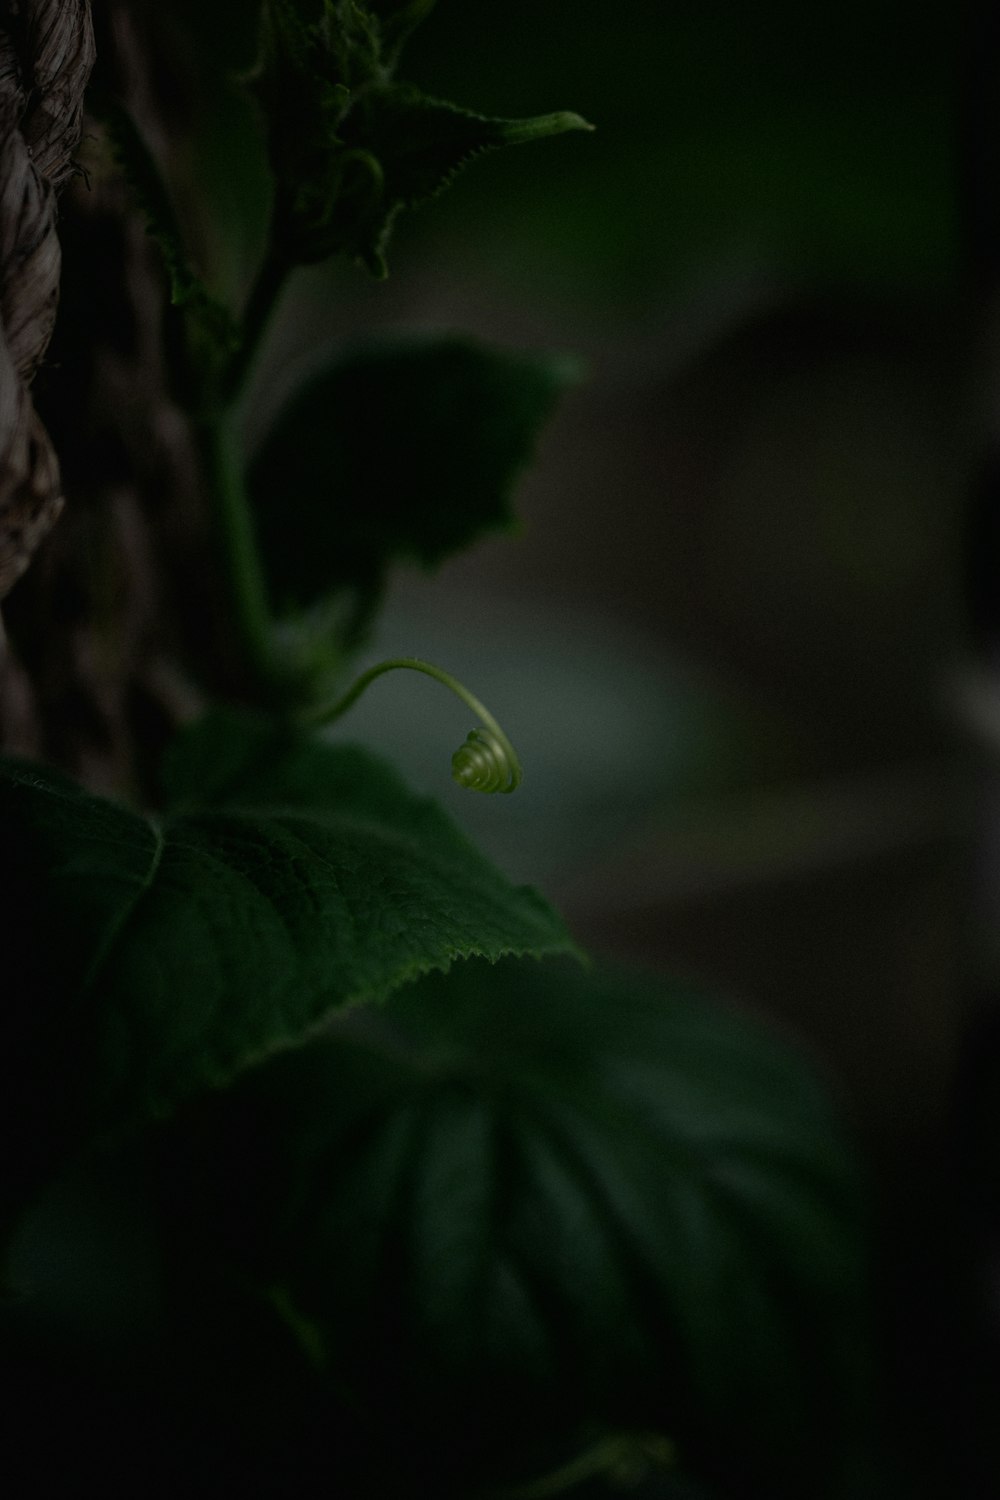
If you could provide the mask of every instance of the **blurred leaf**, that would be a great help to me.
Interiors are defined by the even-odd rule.
[[[9,1129],[26,1133],[10,1150],[14,1169],[49,1144],[151,1113],[166,1113],[191,1092],[225,1083],[275,1050],[293,1046],[337,1008],[378,999],[417,974],[471,955],[573,951],[565,927],[534,891],[513,887],[480,856],[435,805],[412,796],[395,774],[362,751],[286,737],[252,719],[219,714],[202,723],[179,745],[171,774],[179,795],[203,790],[161,823],[87,794],[42,769],[7,761],[0,772],[0,822],[9,890],[0,918],[8,1019],[1,1090],[12,1113]]]
[[[235,348],[239,341],[239,332],[231,312],[211,294],[188,262],[181,231],[166,184],[154,157],[129,113],[116,101],[99,103],[99,115],[109,133],[115,156],[121,168],[136,208],[145,217],[147,232],[158,248],[169,280],[171,304],[189,313],[214,350],[225,353]]]
[[[189,1122],[191,1153],[171,1174],[199,1242],[210,1225],[219,1261],[262,1285],[281,1284],[322,1341],[329,1379],[348,1382],[360,1409],[376,1406],[416,1464],[443,1446],[491,1473],[527,1477],[545,1440],[592,1425],[668,1435],[693,1472],[752,1483],[755,1472],[768,1472],[772,1495],[812,1475],[811,1496],[826,1494],[853,1421],[864,1301],[858,1189],[852,1165],[823,1094],[802,1062],[750,1023],[678,988],[611,976],[592,980],[567,968],[507,962],[492,969],[478,962],[400,990],[384,1010],[358,1013],[292,1057],[278,1058],[213,1108],[214,1139],[202,1113]],[[446,1438],[434,1417],[449,1412]]]
[[[530,459],[540,429],[561,393],[578,377],[578,366],[565,357],[518,354],[457,337],[372,342],[338,354],[289,401],[251,463],[249,483],[265,565],[275,598],[282,606],[307,604],[346,585],[377,591],[390,563],[406,558],[431,567],[486,533],[509,528],[515,523],[510,504],[513,485]]]

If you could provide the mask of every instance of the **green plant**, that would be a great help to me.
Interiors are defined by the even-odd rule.
[[[377,674],[410,666],[452,687],[484,723],[454,756],[457,781],[512,793],[522,777],[516,753],[490,713],[444,670],[407,657],[382,663],[343,686],[394,561],[407,556],[429,565],[510,520],[510,491],[547,413],[577,372],[567,360],[514,355],[461,338],[401,339],[341,348],[287,405],[248,463],[238,445],[236,415],[268,319],[293,268],[341,253],[380,277],[398,213],[438,195],[473,155],[584,126],[572,113],[516,121],[482,117],[394,80],[400,51],[432,0],[264,0],[258,62],[247,82],[259,104],[274,187],[269,242],[239,321],[191,270],[169,191],[131,115],[105,94],[95,105],[167,269],[169,377],[194,434],[237,667],[238,702],[217,703],[174,735],[139,806],[99,797],[57,769],[10,756],[0,767],[5,1001],[3,1218],[9,1249],[3,1355],[23,1432],[58,1430],[57,1451],[24,1454],[59,1477],[99,1454],[115,1493],[129,1488],[121,1427],[157,1451],[162,1491],[427,1495],[538,1495],[680,1475],[734,1494],[841,1494],[864,1423],[864,1263],[858,1183],[828,1102],[803,1062],[748,1021],[674,983],[588,970],[561,918],[531,889],[514,887],[431,805],[368,752],[322,734]],[[83,1200],[96,1246],[96,1312],[88,1310],[86,1250],[65,1282],[45,1273],[45,1244],[72,1238],[70,1205]],[[210,697],[220,675],[189,651],[183,670]]]

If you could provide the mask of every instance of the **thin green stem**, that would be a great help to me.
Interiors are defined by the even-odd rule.
[[[240,457],[230,417],[218,415],[202,424],[201,435],[202,454],[212,503],[218,551],[224,570],[233,618],[247,662],[258,684],[272,691],[277,685],[279,676],[273,652],[272,625],[266,585],[244,484]]]
[[[254,362],[271,316],[283,290],[288,272],[287,263],[270,250],[262,261],[250,291],[242,320],[242,334],[241,341],[224,372],[220,384],[220,395],[223,406],[230,406],[241,393]]]
[[[231,411],[245,384],[269,321],[285,282],[288,267],[270,251],[261,264],[247,300],[240,343],[207,400],[198,427],[202,464],[211,506],[217,552],[225,580],[232,620],[256,688],[272,699],[279,695],[283,680],[275,658],[272,619],[265,576],[245,486],[241,455]]]
[[[516,751],[492,714],[458,679],[440,667],[417,658],[393,658],[379,663],[362,673],[343,695],[330,704],[306,710],[301,717],[301,722],[310,727],[325,726],[337,720],[351,707],[374,680],[385,673],[399,669],[413,670],[429,676],[448,688],[476,715],[494,741],[494,754],[498,756],[506,777],[506,784],[479,788],[474,781],[459,773],[458,763],[462,749],[453,757],[456,779],[475,789],[513,791],[520,783],[523,773]]]

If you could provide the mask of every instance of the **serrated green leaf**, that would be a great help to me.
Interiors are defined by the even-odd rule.
[[[345,167],[337,133],[356,90],[364,90],[383,74],[377,26],[366,8],[347,0],[326,0],[308,5],[302,0],[265,0],[262,10],[257,64],[245,81],[262,111],[274,184],[273,231],[276,251],[293,263],[311,258],[312,243],[323,233],[342,189]]]
[[[225,354],[236,348],[240,337],[234,318],[227,308],[210,293],[187,259],[182,234],[167,187],[154,156],[129,113],[119,103],[105,100],[99,106],[100,117],[108,131],[114,152],[136,207],[146,220],[147,232],[158,248],[169,280],[171,304],[189,313],[216,351]]]
[[[485,534],[509,529],[514,523],[511,493],[560,394],[579,376],[579,365],[565,357],[517,353],[458,337],[410,338],[372,342],[337,352],[286,405],[251,462],[248,481],[265,567],[276,603],[298,608],[346,586],[377,593],[389,565],[404,558],[431,567]]]
[[[514,1465],[534,1440],[590,1425],[665,1433],[694,1469],[735,1481],[766,1475],[769,1494],[828,1494],[840,1446],[864,1402],[865,1295],[862,1216],[856,1172],[823,1092],[801,1060],[748,1021],[675,986],[509,962],[491,968],[475,963],[399,991],[384,1009],[347,1018],[324,1038],[253,1076],[215,1111],[216,1136],[200,1114],[191,1135],[204,1165],[176,1175],[185,1184],[201,1179],[185,1210],[199,1234],[211,1223],[215,1255],[264,1285],[279,1280],[320,1341],[331,1380],[349,1379],[358,1402],[377,1402],[408,1453],[428,1441],[436,1412],[449,1412],[449,1440],[496,1479],[495,1463]],[[240,1157],[268,1160],[267,1176],[240,1170]]]
[[[292,1046],[341,1007],[383,998],[415,975],[469,956],[568,951],[573,946],[562,923],[533,890],[513,887],[479,855],[435,804],[412,795],[393,772],[363,751],[282,736],[254,719],[220,715],[205,722],[178,749],[172,775],[178,792],[195,769],[200,796],[158,822],[84,793],[42,770],[5,761],[0,772],[0,833],[11,892],[0,909],[0,950],[4,955],[4,997],[11,1011],[0,1092],[11,1105],[16,1083],[32,1130],[44,1136],[53,1123],[45,1113],[54,1098],[69,1134],[169,1110],[193,1091],[225,1084],[272,1051]]]
[[[366,10],[348,0],[308,7],[293,0],[266,0],[262,7],[258,59],[253,72],[244,80],[263,110],[279,202],[287,209],[305,191],[319,192],[329,181],[329,149],[355,89],[367,87],[381,74],[378,39]]]
[[[350,0],[264,0],[257,65],[247,81],[263,112],[274,179],[273,253],[290,264],[315,262],[340,252],[359,260],[378,276],[385,275],[385,250],[397,213],[438,195],[469,160],[490,150],[588,126],[579,116],[565,112],[521,120],[490,118],[426,96],[412,86],[389,82],[404,41],[431,9],[434,0],[383,1],[374,7]]]
[[[358,131],[357,145],[373,152],[382,164],[386,185],[386,199],[410,208],[426,201],[444,189],[467,162],[486,152],[570,132],[594,129],[580,116],[567,110],[519,119],[486,116],[445,101],[429,97],[411,85],[393,84],[370,91],[365,97],[363,111],[358,111],[363,123],[344,130],[346,142],[352,141],[352,128]]]
[[[521,119],[492,118],[425,95],[407,84],[390,84],[365,90],[339,127],[345,166],[374,162],[364,180],[357,171],[342,178],[339,198],[315,246],[317,259],[338,251],[354,256],[380,277],[386,274],[385,253],[394,223],[401,209],[417,207],[442,193],[464,167],[480,156],[500,149],[572,131],[593,129],[579,115],[565,111]]]

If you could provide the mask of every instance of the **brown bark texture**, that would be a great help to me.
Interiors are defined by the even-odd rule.
[[[131,204],[101,122],[81,116],[82,47],[92,48],[88,5],[36,0],[23,6],[0,72],[14,102],[2,148],[22,163],[23,202],[44,208],[46,236],[33,279],[33,303],[23,285],[7,294],[8,197],[0,192],[0,314],[3,324],[0,358],[8,357],[16,330],[22,361],[0,375],[0,596],[6,591],[0,631],[0,750],[31,756],[68,771],[92,790],[146,801],[155,794],[147,773],[164,741],[201,701],[189,682],[226,676],[227,627],[216,584],[194,424],[174,390],[165,351],[165,318],[171,314],[158,252]],[[94,11],[97,59],[95,86],[122,105],[166,168],[183,104],[166,17],[145,0],[104,0]],[[45,15],[86,29],[72,35],[42,24]],[[25,54],[48,89],[26,86]],[[61,275],[55,231],[55,196],[60,185]],[[37,368],[52,329],[57,281],[60,312],[45,360]],[[27,569],[28,560],[63,505],[62,515]],[[34,413],[27,383],[37,367],[32,393],[45,427]],[[72,152],[78,139],[81,166],[74,170]],[[27,12],[40,17],[32,31]]]
[[[57,309],[61,252],[56,229],[56,194],[74,172],[72,159],[81,134],[84,91],[95,56],[89,0],[10,0],[0,15],[0,598],[10,591],[63,507],[59,468],[51,442],[34,408],[28,388],[49,346]]]

